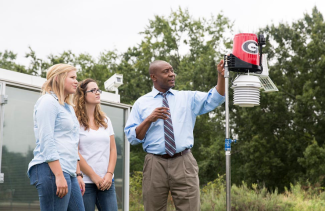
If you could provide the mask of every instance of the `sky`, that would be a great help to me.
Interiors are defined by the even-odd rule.
[[[195,18],[207,18],[221,13],[234,22],[234,34],[241,32],[253,33],[259,28],[269,24],[288,23],[303,18],[305,13],[311,14],[314,5],[325,17],[325,0],[274,0],[270,1],[260,0],[230,0],[226,1],[214,0],[166,0],[162,1],[148,0],[118,0],[114,1],[108,0],[0,0],[0,52],[10,50],[18,54],[17,61],[21,64],[28,65],[30,61],[24,58],[29,46],[35,51],[37,56],[44,59],[51,54],[57,55],[66,50],[71,50],[74,54],[88,53],[97,58],[100,52],[107,50],[116,50],[120,52],[126,51],[128,47],[136,46],[141,41],[142,37],[138,32],[142,32],[155,15],[166,16],[179,8],[188,9],[190,14]]]

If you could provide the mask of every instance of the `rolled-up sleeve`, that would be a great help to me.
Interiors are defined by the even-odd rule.
[[[129,117],[125,127],[124,131],[130,144],[134,145],[139,144],[144,142],[145,141],[136,138],[136,127],[142,122],[141,119],[139,112],[138,104],[136,101],[133,106]]]
[[[214,86],[208,93],[204,92],[195,91],[194,94],[192,102],[192,109],[196,115],[199,115],[204,114],[211,111],[220,105],[225,101],[225,96],[220,95]]]
[[[40,146],[40,153],[45,160],[45,162],[49,162],[57,160],[61,159],[60,158],[59,154],[56,147],[54,136],[55,123],[58,113],[58,109],[54,101],[44,98],[40,103],[37,108],[35,112],[35,116],[37,120],[38,134]]]

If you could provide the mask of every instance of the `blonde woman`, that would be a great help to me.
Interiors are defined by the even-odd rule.
[[[34,157],[28,167],[28,174],[31,184],[36,186],[39,196],[41,211],[63,211],[67,210],[76,211],[83,211],[84,207],[82,199],[82,195],[85,190],[83,181],[81,177],[77,176],[76,172],[79,172],[78,161],[79,124],[72,106],[73,95],[76,91],[77,87],[77,72],[75,67],[65,64],[57,64],[49,68],[47,75],[47,79],[42,88],[42,96],[39,98],[34,107],[34,130],[36,141],[36,146],[33,153]]]
[[[84,79],[78,86],[74,102],[76,115],[80,124],[80,135],[79,148],[80,166],[81,170],[84,174],[84,181],[86,184],[86,190],[83,198],[86,211],[95,211],[95,204],[99,211],[118,211],[114,181],[114,171],[117,158],[117,154],[113,128],[110,119],[101,111],[100,104],[100,95],[102,91],[99,89],[97,83],[92,79]]]

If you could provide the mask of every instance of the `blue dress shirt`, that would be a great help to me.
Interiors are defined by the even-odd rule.
[[[208,93],[196,91],[179,91],[171,89],[167,95],[167,99],[169,106],[173,125],[176,148],[176,153],[180,152],[188,148],[192,148],[194,143],[193,129],[194,129],[196,118],[197,116],[211,111],[224,102],[225,97],[220,95],[214,86]],[[162,107],[162,102],[163,98],[157,89],[153,88],[151,92],[139,98],[134,104],[125,128],[125,132],[129,142],[133,145],[141,143],[143,144],[143,148],[147,153],[158,154],[166,154],[165,150],[164,127],[164,123],[163,119],[159,119],[151,124],[143,140],[136,139],[136,127],[140,124],[158,107]]]
[[[34,157],[29,164],[27,173],[29,177],[29,171],[32,166],[46,162],[49,162],[59,160],[63,171],[75,177],[76,173],[77,162],[79,159],[78,153],[79,133],[80,126],[72,106],[66,103],[63,105],[59,104],[57,96],[53,92],[50,94],[45,94],[39,98],[34,107],[34,132],[36,140],[36,146],[33,152]]]

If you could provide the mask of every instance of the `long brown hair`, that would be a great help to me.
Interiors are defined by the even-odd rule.
[[[59,103],[63,106],[65,101],[68,105],[73,105],[72,101],[73,97],[73,94],[69,94],[68,96],[64,96],[64,88],[65,84],[64,83],[67,76],[68,72],[77,70],[76,68],[70,65],[66,64],[57,64],[52,66],[48,69],[46,77],[47,81],[43,84],[42,89],[42,95],[43,95],[52,91],[57,95]]]
[[[74,97],[75,111],[76,115],[81,126],[82,126],[86,129],[84,130],[89,130],[89,119],[87,114],[85,98],[88,85],[91,81],[97,83],[94,79],[88,78],[79,83]],[[96,127],[98,127],[102,126],[106,129],[108,125],[106,121],[105,122],[106,117],[105,113],[101,110],[100,104],[97,104],[95,108],[94,115],[95,123]]]

